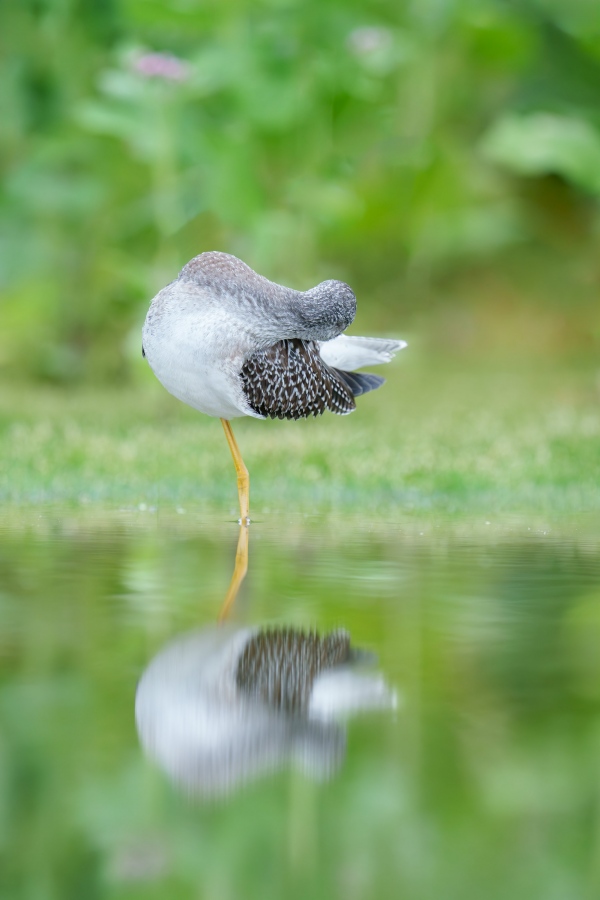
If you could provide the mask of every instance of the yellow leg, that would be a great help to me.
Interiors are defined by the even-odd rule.
[[[233,459],[236,471],[241,518],[239,524],[246,525],[250,523],[249,512],[249,473],[244,463],[229,421],[225,419],[221,419],[221,421]]]
[[[240,527],[234,569],[228,590],[222,605],[218,618],[218,622],[223,622],[228,618],[242,583],[246,575],[248,566],[249,528],[243,524]]]

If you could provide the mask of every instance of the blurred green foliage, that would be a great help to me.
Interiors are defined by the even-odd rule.
[[[1,308],[0,363],[9,372],[61,380],[125,377],[139,351],[139,325],[151,296],[195,253],[216,248],[234,252],[269,277],[305,288],[322,277],[343,277],[356,288],[367,316],[387,330],[399,330],[434,303],[458,307],[487,303],[502,316],[513,303],[550,304],[584,319],[574,341],[579,347],[600,331],[597,308],[600,171],[600,7],[590,0],[521,0],[377,0],[264,0],[253,4],[232,0],[212,4],[191,0],[21,0],[0,10],[0,118],[3,133],[0,245]]]

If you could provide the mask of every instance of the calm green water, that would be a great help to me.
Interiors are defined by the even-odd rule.
[[[195,719],[173,685],[152,711],[151,733],[161,733],[161,711],[181,733],[168,746],[181,754],[171,767],[159,764],[136,729],[136,690],[144,672],[176,640],[183,668],[191,635],[212,635],[234,562],[238,528],[218,511],[202,518],[188,512],[48,510],[5,514],[0,523],[0,897],[5,898],[330,898],[593,898],[600,894],[600,529],[593,523],[530,522],[520,519],[363,521],[267,514],[250,528],[250,568],[226,633],[270,626],[349,632],[352,644],[377,656],[364,672],[398,703],[310,724],[307,717],[270,709],[268,725],[246,746],[248,733],[217,746],[209,765],[193,756],[198,745],[215,736],[217,727]]]

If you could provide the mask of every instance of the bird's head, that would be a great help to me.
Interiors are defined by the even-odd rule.
[[[327,280],[302,294],[302,302],[300,312],[302,323],[306,331],[306,337],[313,340],[324,341],[330,340],[344,331],[353,322],[356,312],[356,298],[352,290],[346,283],[336,280]]]

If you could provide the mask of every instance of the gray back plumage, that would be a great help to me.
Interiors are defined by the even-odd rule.
[[[263,328],[266,337],[280,339],[300,338],[307,340],[326,341],[342,333],[353,321],[356,311],[356,299],[350,287],[342,282],[333,280],[324,282],[305,292],[297,291],[277,284],[258,274],[242,261],[231,255],[216,251],[201,253],[185,265],[177,280],[194,284],[234,313],[236,317],[258,331]]]

